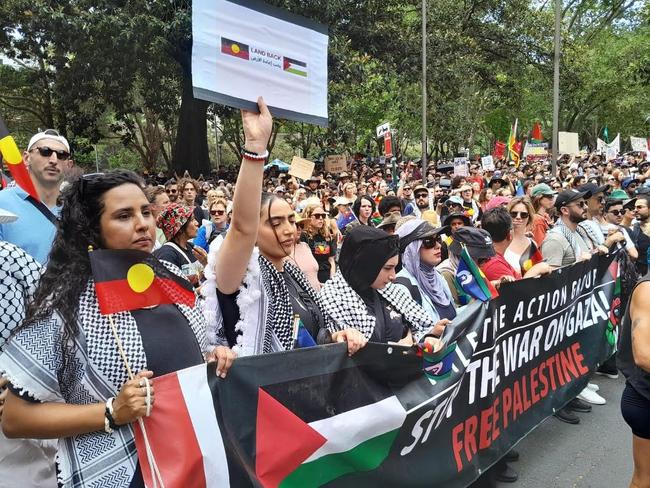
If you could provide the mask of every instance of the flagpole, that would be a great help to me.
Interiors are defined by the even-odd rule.
[[[551,161],[553,178],[557,176],[557,169],[558,149],[559,141],[558,137],[559,125],[559,99],[560,55],[561,29],[561,7],[560,0],[555,0],[555,32],[554,43],[555,47],[554,60],[553,98],[553,124],[552,147],[552,159]]]

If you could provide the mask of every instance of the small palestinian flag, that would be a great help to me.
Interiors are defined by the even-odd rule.
[[[191,307],[195,306],[195,295],[191,284],[183,278],[176,275],[169,270],[151,254],[143,251],[142,250],[97,250],[89,252],[90,259],[100,311],[104,315],[162,304],[183,304]]]
[[[222,37],[221,40],[221,51],[222,53],[237,57],[242,59],[249,60],[249,46],[245,44]]]
[[[284,71],[292,73],[300,76],[307,77],[307,64],[304,62],[296,60],[287,57],[283,57],[283,67]]]
[[[22,155],[17,146],[15,141],[9,132],[4,120],[0,116],[0,153],[7,164],[9,170],[16,184],[36,200],[40,202],[40,198],[31,179],[27,168],[23,160]],[[4,178],[3,180],[3,188],[4,186]]]

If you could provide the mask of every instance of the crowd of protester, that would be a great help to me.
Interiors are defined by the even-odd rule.
[[[369,341],[410,345],[425,341],[438,348],[443,332],[467,304],[455,277],[464,248],[496,289],[504,282],[534,279],[593,256],[618,251],[625,276],[623,304],[632,299],[625,311],[618,354],[599,367],[597,374],[617,379],[620,369],[627,379],[621,409],[634,434],[634,486],[650,486],[650,298],[646,291],[650,241],[650,165],[643,154],[628,154],[609,161],[595,153],[560,160],[555,175],[548,159],[516,162],[500,159],[487,171],[478,160],[468,162],[468,176],[455,175],[453,165],[440,161],[431,162],[423,174],[419,161],[351,161],[347,171],[334,175],[319,168],[304,182],[265,164],[272,119],[262,99],[259,114],[242,111],[246,148],[238,171],[221,171],[204,178],[153,176],[122,171],[85,175],[64,184],[64,174],[72,163],[68,141],[53,130],[35,134],[23,155],[40,198],[36,205],[19,186],[0,191],[0,332],[1,414],[0,469],[26,486],[62,486],[144,487],[130,425],[155,406],[149,378],[211,360],[222,378],[237,357],[293,349],[296,315],[316,343],[345,342],[351,356]],[[198,307],[163,305],[114,315],[135,377],[128,376],[106,318],[99,314],[87,249],[138,249],[151,252],[175,273],[188,279],[196,289]],[[579,415],[607,402],[592,382],[554,416],[565,423],[579,424]],[[479,483],[516,481],[517,474],[510,464],[520,456],[512,449]]]

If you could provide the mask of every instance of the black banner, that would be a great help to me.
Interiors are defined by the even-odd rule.
[[[501,285],[500,296],[488,303],[472,302],[445,331],[446,357],[422,357],[409,348],[371,343],[350,359],[343,344],[237,359],[226,380],[217,379],[210,368],[210,382],[224,438],[232,480],[250,478],[252,486],[321,486],[344,487],[377,486],[465,487],[505,454],[513,445],[582,390],[597,367],[613,353],[617,313],[611,308],[621,290],[617,283],[617,263],[611,254],[558,270],[549,276]]]

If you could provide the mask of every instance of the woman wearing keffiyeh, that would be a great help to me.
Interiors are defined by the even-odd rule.
[[[339,260],[339,270],[335,276],[324,285],[319,294],[328,318],[339,328],[354,326],[369,340],[376,342],[396,342],[408,345],[419,341],[427,334],[440,331],[433,330],[436,324],[429,314],[404,290],[393,285],[399,256],[399,236],[389,235],[380,229],[364,226],[357,226],[350,231],[343,244]]]
[[[239,356],[261,354],[292,349],[294,345],[293,331],[294,317],[298,315],[305,328],[316,342],[346,341],[351,355],[366,344],[365,338],[354,329],[333,330],[330,338],[330,325],[317,294],[293,260],[296,230],[294,211],[286,201],[272,194],[262,193],[263,168],[264,158],[258,159],[260,154],[268,155],[266,150],[272,126],[271,115],[261,98],[258,102],[260,110],[260,123],[252,127],[244,120],[246,138],[244,159],[241,165],[233,200],[233,210],[230,229],[221,243],[211,247],[206,272],[207,282],[201,287],[206,297],[205,314],[210,327],[219,330]]]

